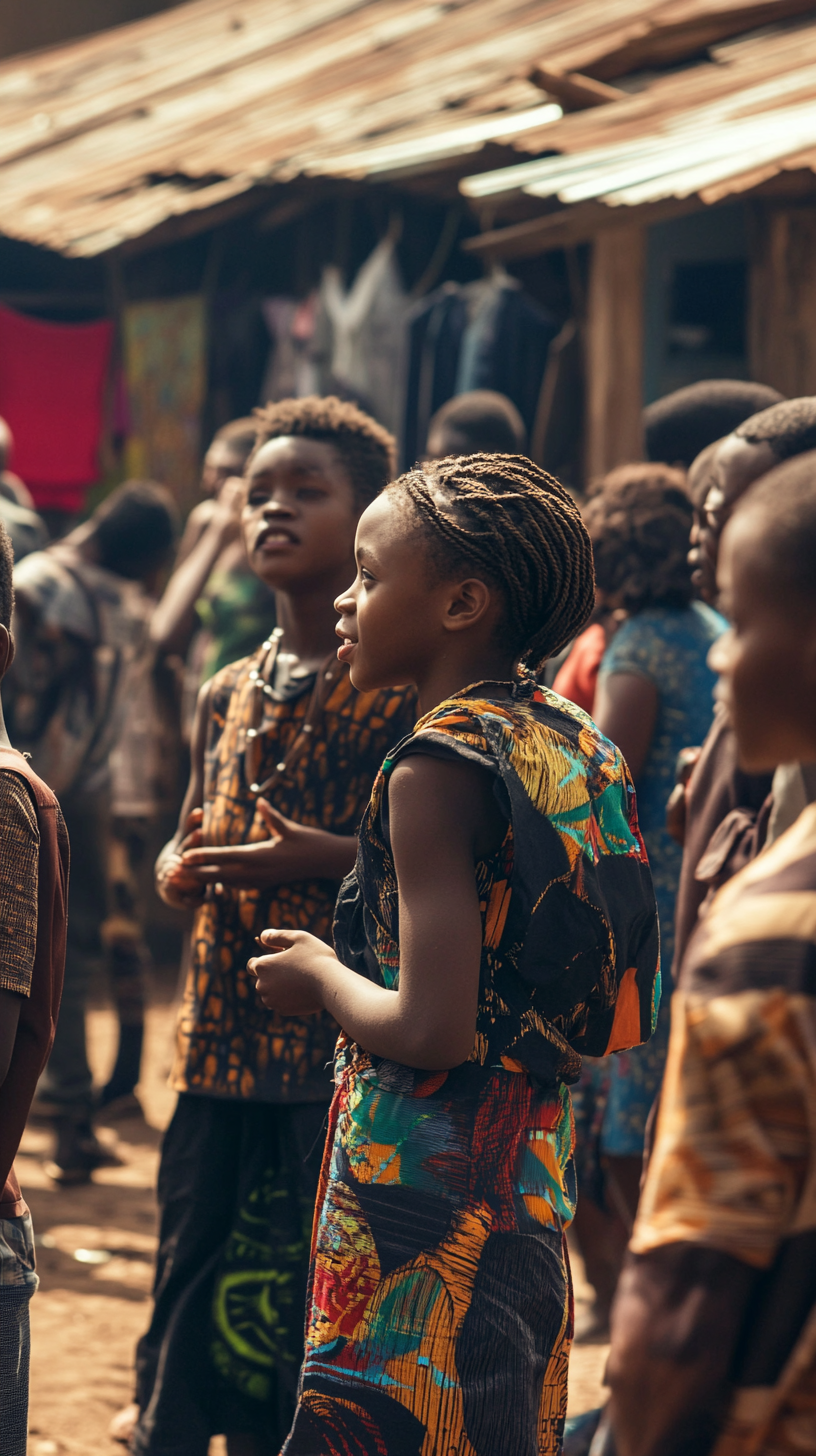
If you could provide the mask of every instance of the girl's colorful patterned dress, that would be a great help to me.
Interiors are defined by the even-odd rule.
[[[632,784],[618,753],[582,711],[527,679],[508,698],[492,697],[484,683],[439,705],[384,763],[362,826],[357,866],[341,891],[335,926],[336,949],[343,962],[388,988],[396,988],[399,971],[398,894],[388,835],[387,784],[393,765],[411,752],[467,759],[489,771],[509,822],[501,851],[476,867],[484,926],[477,1033],[470,1059],[450,1072],[427,1073],[379,1059],[340,1038],[329,1137],[313,1238],[306,1348],[298,1408],[285,1456],[548,1456],[561,1448],[572,1315],[565,1230],[573,1214],[572,1123],[568,1085],[579,1076],[582,1052],[600,1055],[641,1042],[652,1033],[659,999],[658,936],[654,895],[638,826]]]

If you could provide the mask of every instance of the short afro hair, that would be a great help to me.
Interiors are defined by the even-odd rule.
[[[753,444],[767,443],[780,461],[816,449],[816,396],[786,400],[761,411],[739,425],[733,433]]]
[[[128,579],[139,580],[168,562],[174,547],[178,523],[178,515],[174,500],[166,488],[151,480],[131,480],[125,482],[110,494],[97,508],[92,518],[100,562],[103,567]]]
[[[749,417],[783,400],[783,396],[768,386],[748,381],[715,379],[697,382],[673,392],[647,406],[643,413],[645,452],[649,460],[687,467],[709,444],[731,433]]]
[[[455,396],[442,405],[431,419],[428,430],[428,442],[435,431],[448,431],[454,436],[449,454],[486,453],[523,454],[526,450],[526,429],[519,411],[507,396],[493,390],[474,390]]]
[[[219,442],[229,445],[236,455],[242,457],[244,461],[248,459],[255,446],[258,434],[259,423],[257,419],[251,416],[233,420],[227,423],[217,430],[211,443]]]
[[[738,504],[733,517],[754,513],[760,517],[763,547],[773,575],[778,577],[786,592],[791,589],[816,601],[816,448],[783,462],[769,471],[751,486]]]
[[[13,580],[14,556],[11,539],[5,525],[0,520],[0,622],[7,630],[11,630],[11,625],[14,602]]]
[[[684,473],[667,465],[639,463],[618,467],[600,482],[584,509],[584,519],[593,544],[597,588],[617,601],[633,614],[652,606],[683,608],[692,598],[691,569],[687,560],[693,513]]]
[[[353,403],[333,396],[306,396],[272,403],[255,411],[258,429],[255,449],[248,462],[248,467],[259,450],[271,439],[289,436],[297,436],[325,442],[334,447],[350,478],[357,503],[362,510],[381,493],[393,476],[396,463],[396,442],[388,431]]]

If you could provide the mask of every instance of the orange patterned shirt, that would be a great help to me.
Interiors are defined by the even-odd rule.
[[[220,1097],[276,1102],[328,1101],[332,1095],[331,1065],[338,1028],[328,1016],[283,1017],[264,1008],[256,996],[254,979],[245,967],[257,950],[254,937],[266,926],[304,929],[330,942],[332,918],[339,885],[335,881],[317,880],[277,886],[268,890],[229,888],[217,896],[210,892],[196,914],[171,1083],[175,1090]],[[352,686],[344,668],[330,692],[316,729],[269,795],[275,809],[292,821],[345,836],[356,835],[377,773],[388,752],[412,729],[415,719],[415,692],[402,688],[360,695]],[[213,680],[205,757],[204,844],[237,845],[269,837],[245,778],[244,753],[255,691],[249,675],[264,657],[260,652],[222,670]],[[258,777],[262,783],[274,770],[297,737],[309,705],[309,690],[293,698],[265,698],[262,757]]]

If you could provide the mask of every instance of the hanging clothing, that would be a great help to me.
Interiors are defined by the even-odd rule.
[[[206,389],[205,326],[204,300],[196,294],[177,298],[128,305],[124,317],[125,371],[132,429],[126,445],[126,466],[131,477],[156,479],[173,491],[182,506],[192,505],[198,496],[201,413]]]
[[[212,409],[212,423],[217,424],[251,415],[253,408],[264,401],[262,383],[269,359],[269,333],[261,312],[261,299],[258,293],[247,293],[244,287],[237,285],[216,292],[210,303],[207,333],[208,394]]]
[[[321,301],[332,327],[333,339],[331,372],[336,380],[366,401],[377,420],[392,431],[398,428],[404,322],[408,300],[401,283],[395,255],[395,242],[387,236],[378,245],[359,271],[350,289],[344,290],[340,269],[328,266],[324,271],[321,289]]]
[[[551,315],[526,294],[517,281],[501,270],[491,276],[465,285],[448,282],[417,304],[408,314],[401,449],[402,469],[410,468],[425,450],[430,420],[438,408],[454,395],[477,389],[491,389],[507,395],[519,410],[531,437],[550,345],[559,331]]]
[[[298,1409],[285,1456],[353,1450],[363,1456],[408,1456],[505,1451],[524,1456],[554,1456],[561,1450],[571,1329],[571,1298],[565,1233],[575,1202],[569,1084],[578,1076],[583,1050],[603,1055],[649,1037],[660,997],[656,912],[630,781],[619,754],[582,713],[526,677],[509,699],[493,697],[482,683],[438,705],[386,759],[361,826],[356,869],[343,884],[335,917],[335,944],[342,963],[389,989],[398,985],[400,950],[395,871],[387,824],[387,782],[395,764],[414,752],[471,762],[490,774],[509,823],[502,846],[474,869],[484,925],[475,1047],[465,1063],[449,1071],[419,1071],[373,1055],[340,1036],[329,1135],[314,1233],[306,1350]]]
[[[0,304],[0,415],[7,420],[14,437],[13,467],[25,480],[39,509],[77,513],[83,508],[87,487],[100,479],[99,452],[103,429],[104,398],[114,325],[108,320],[79,324],[54,323],[24,316]]]
[[[401,469],[409,470],[424,453],[431,418],[438,408],[455,394],[460,347],[467,320],[467,312],[463,291],[459,284],[448,282],[413,307],[408,316],[407,327],[404,409],[401,440]]]
[[[315,292],[303,301],[283,296],[264,299],[260,308],[272,342],[259,400],[260,405],[288,398],[297,398],[319,393],[317,372],[309,349],[314,336],[319,298]]]
[[[550,345],[559,331],[551,315],[524,292],[518,281],[501,271],[487,280],[467,286],[468,323],[463,336],[456,383],[456,395],[478,389],[495,390],[509,397],[522,415],[529,439],[532,435]]]

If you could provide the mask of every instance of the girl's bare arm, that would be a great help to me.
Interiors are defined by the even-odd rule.
[[[396,991],[385,990],[342,966],[328,946],[304,932],[266,931],[261,938],[264,948],[280,948],[251,962],[264,1004],[291,1015],[326,1008],[350,1037],[371,1053],[425,1070],[451,1069],[466,1059],[474,1045],[483,928],[475,878],[475,861],[501,840],[505,823],[495,805],[488,773],[470,765],[422,756],[408,757],[393,770],[389,785],[390,832],[399,893],[400,941],[399,987]]]

